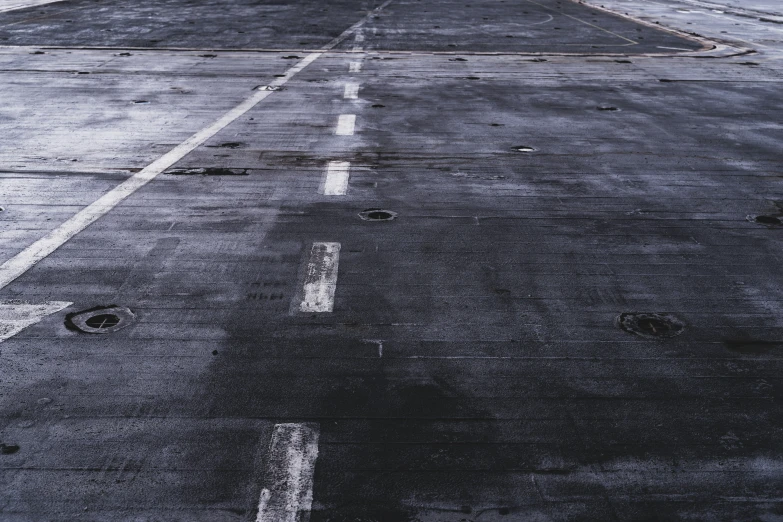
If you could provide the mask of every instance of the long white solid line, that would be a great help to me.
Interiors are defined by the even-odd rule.
[[[354,99],[352,100],[358,99],[359,88],[359,84],[351,82],[345,84],[344,91],[344,99]]]
[[[274,429],[270,445],[264,487],[261,492],[256,522],[299,522],[309,519],[309,513],[312,508],[313,492],[313,476],[318,453],[319,427],[312,424],[277,424]]]
[[[66,221],[48,234],[23,250],[0,266],[0,291],[73,237],[158,176],[265,99],[306,67],[347,38],[366,23],[369,18],[387,6],[392,0],[387,0],[384,4],[373,10],[363,19],[355,24],[325,46],[322,51],[311,53],[295,65],[286,71],[284,75],[270,83],[267,90],[258,90],[251,96],[207,127],[198,132],[142,170],[138,172]]]
[[[14,336],[26,328],[38,323],[44,318],[50,315],[58,312],[71,305],[72,302],[56,301],[39,304],[22,303],[17,301],[4,301],[0,303],[0,343]]]
[[[12,11],[31,7],[35,7],[48,4],[60,2],[65,0],[32,0],[25,2],[21,3],[17,3],[9,5],[0,5],[0,13],[3,13]]]
[[[344,114],[339,116],[339,117],[335,133],[336,135],[347,136],[354,135],[355,129],[356,115],[350,114]]]
[[[301,312],[329,313],[333,311],[338,274],[339,258],[341,244],[334,242],[315,242],[312,246],[309,260],[306,269],[303,291],[303,298],[299,308]]]
[[[321,194],[329,196],[340,196],[345,195],[347,191],[350,173],[350,162],[345,162],[333,161],[328,164],[326,171]]]
[[[349,72],[354,73],[356,73],[361,72],[362,64],[360,61],[354,61],[349,63]]]

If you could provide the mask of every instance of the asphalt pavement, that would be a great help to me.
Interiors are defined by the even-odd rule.
[[[780,396],[783,343],[783,10],[776,0],[225,0],[63,0],[0,0],[0,521],[490,522],[565,521],[783,521],[783,420]]]

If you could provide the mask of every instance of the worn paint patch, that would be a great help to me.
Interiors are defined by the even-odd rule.
[[[72,304],[71,302],[57,301],[38,304],[25,303],[18,301],[5,301],[0,303],[0,343],[16,335],[26,328],[38,323],[44,318],[52,314],[59,312]]]
[[[350,162],[341,162],[336,161],[328,163],[322,189],[322,195],[335,196],[345,195],[347,191],[350,174]]]
[[[303,292],[303,299],[299,308],[301,312],[316,312],[321,313],[333,311],[337,281],[340,249],[340,243],[315,242],[312,246],[305,277]]]
[[[300,522],[309,518],[309,513],[312,509],[314,468],[318,455],[319,426],[312,424],[291,424],[276,424],[271,440],[264,487],[261,491],[258,514],[255,522]]]
[[[335,133],[337,135],[343,136],[347,136],[354,135],[355,129],[356,115],[350,114],[344,114],[339,116],[339,117]]]

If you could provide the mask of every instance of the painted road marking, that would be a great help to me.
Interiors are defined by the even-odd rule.
[[[312,246],[310,257],[306,269],[303,291],[303,299],[298,309],[302,312],[332,312],[334,307],[334,300],[338,275],[339,255],[342,244],[333,242],[315,242]]]
[[[271,441],[265,479],[265,485],[260,496],[259,508],[256,522],[301,522],[309,519],[309,514],[312,508],[313,492],[313,476],[318,453],[319,427],[312,424],[279,424],[275,426]]]
[[[364,34],[361,33],[357,33],[355,36],[355,42],[357,43],[364,42],[365,38]]]
[[[0,343],[16,335],[26,328],[38,323],[44,318],[50,315],[58,312],[71,305],[71,302],[58,301],[48,302],[37,304],[24,303],[16,301],[4,301],[0,303]]]
[[[344,99],[354,99],[352,100],[358,99],[359,87],[359,83],[346,83],[344,90]]]
[[[359,61],[353,61],[355,62],[350,62],[349,67],[349,72],[354,73],[362,72],[361,71],[362,67],[362,63]]]
[[[329,196],[338,196],[345,195],[347,191],[350,173],[350,162],[342,162],[334,161],[328,163],[321,194]]]
[[[338,123],[335,131],[336,135],[347,136],[354,135],[355,129],[356,115],[348,114],[344,114],[339,116]]]
[[[0,3],[0,13],[8,12],[16,10],[23,9],[31,7],[35,7],[48,4],[60,2],[65,0],[31,0],[26,2],[11,2],[9,6],[7,2]]]
[[[278,90],[283,85],[317,59],[359,30],[372,16],[390,4],[394,0],[388,0],[326,45],[322,51],[311,53],[267,86],[271,90],[258,90],[251,96],[207,127],[201,130],[139,172],[135,174],[69,219],[45,236],[23,250],[0,266],[0,291],[39,262],[133,194],[240,117]]]

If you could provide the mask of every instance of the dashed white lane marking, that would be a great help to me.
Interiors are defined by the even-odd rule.
[[[61,2],[65,0],[31,0],[24,2],[0,2],[0,13],[44,5],[54,3]]]
[[[345,195],[347,191],[350,173],[350,162],[343,162],[333,161],[328,164],[326,171],[321,194],[329,196],[338,196]]]
[[[73,303],[59,301],[47,302],[40,304],[23,303],[15,301],[4,301],[0,303],[0,343],[14,336],[26,328],[39,322],[44,318],[50,315],[59,312]]]
[[[270,446],[264,487],[261,493],[256,522],[299,522],[309,519],[309,513],[312,508],[313,492],[313,476],[318,453],[319,430],[317,425],[299,424],[277,424],[274,429]]]
[[[344,89],[344,99],[351,99],[353,100],[358,99],[359,87],[359,83],[346,83]]]
[[[310,64],[353,34],[363,26],[371,16],[383,9],[394,0],[388,0],[326,45],[322,51],[311,53],[298,63],[286,71],[282,77],[276,79],[267,86],[271,90],[258,90],[251,96],[213,123],[195,134],[160,158],[116,187],[63,223],[44,237],[38,240],[7,261],[0,265],[0,291],[72,238],[173,165],[265,99]]]
[[[334,307],[334,301],[337,283],[341,244],[334,242],[315,242],[312,246],[309,260],[306,269],[303,291],[303,299],[298,309],[302,312],[315,312],[319,313],[332,312]]]
[[[356,115],[348,114],[344,114],[339,116],[339,117],[335,133],[336,135],[347,136],[354,135],[355,129]]]
[[[355,42],[358,43],[364,42],[365,38],[364,34],[360,33],[359,33],[355,35]]]
[[[355,62],[350,62],[349,67],[349,72],[354,73],[362,72],[361,71],[362,67],[362,63],[358,61],[353,61]]]

